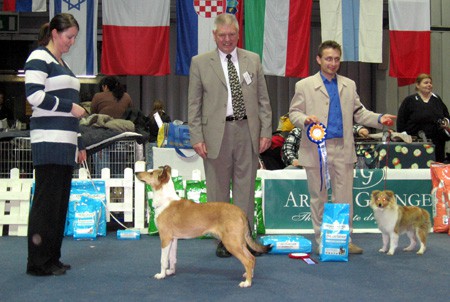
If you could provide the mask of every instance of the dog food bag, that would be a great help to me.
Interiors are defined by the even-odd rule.
[[[145,187],[146,196],[147,200],[147,206],[148,204],[147,211],[148,231],[149,236],[150,235],[158,235],[158,231],[155,220],[155,211],[153,205],[153,193],[152,189],[150,185],[146,184]]]
[[[449,222],[448,221],[450,214],[450,165],[435,163],[430,166],[432,185],[432,197],[433,227],[433,231],[437,233],[441,233],[448,232],[450,236]]]
[[[99,224],[99,220],[101,216],[101,203],[98,199],[87,196],[82,196],[81,201],[76,203],[75,208],[75,213],[73,223],[73,238],[78,240],[87,239],[91,240],[96,239]]]
[[[266,245],[271,245],[272,247],[270,254],[279,254],[302,253],[310,253],[312,249],[311,241],[302,236],[296,235],[267,235],[260,237],[261,244]]]
[[[172,179],[174,184],[175,190],[177,194],[180,198],[185,198],[185,191],[183,177],[181,176],[172,177]]]
[[[100,215],[98,219],[98,225],[96,235],[99,236],[106,236],[107,223],[106,222],[106,193],[105,182],[101,180],[90,181],[88,180],[73,180],[72,182],[67,215],[64,234],[66,236],[74,236],[74,222],[79,211],[85,211],[86,208],[79,207],[79,204],[83,202],[90,204],[91,203],[100,211]],[[83,197],[88,197],[87,199],[83,199]]]
[[[348,247],[350,234],[349,219],[349,204],[337,203],[326,203],[324,209],[322,226],[321,227],[321,243],[319,249],[320,261],[325,262],[348,262]]]
[[[255,185],[255,208],[254,223],[257,231],[252,233],[256,238],[256,234],[265,234],[265,229],[263,213],[262,200],[262,183],[261,178],[256,178]]]
[[[205,202],[207,201],[206,194],[206,184],[204,180],[187,180],[186,183],[186,189],[185,187],[186,194],[186,198],[193,201],[197,203]]]

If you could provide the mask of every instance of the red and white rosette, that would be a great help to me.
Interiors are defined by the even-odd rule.
[[[309,254],[305,253],[291,253],[287,256],[292,259],[298,259],[303,261],[308,264],[316,264],[317,262],[311,258]]]

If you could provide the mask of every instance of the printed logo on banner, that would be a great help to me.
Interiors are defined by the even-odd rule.
[[[194,8],[197,14],[202,17],[207,18],[214,18],[219,15],[225,12],[232,14],[236,14],[237,11],[238,1],[234,0],[195,0],[193,2]]]
[[[355,169],[354,172],[354,179],[358,178],[359,181],[354,181],[354,182],[353,186],[354,190],[365,189],[367,190],[376,186],[380,184],[385,178],[385,170],[381,169],[375,170],[365,169]]]

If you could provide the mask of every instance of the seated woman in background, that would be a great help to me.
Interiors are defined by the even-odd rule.
[[[158,134],[159,128],[158,124],[155,118],[155,114],[158,113],[160,118],[163,123],[170,123],[171,119],[169,115],[164,111],[164,107],[163,102],[159,100],[155,100],[153,104],[153,108],[152,112],[148,115],[149,121],[149,127],[150,137],[149,141],[152,142],[156,142]]]
[[[91,114],[105,114],[117,119],[122,118],[127,109],[132,107],[132,100],[129,94],[125,90],[116,77],[112,76],[107,76],[100,81],[99,85],[101,92],[96,93],[92,99],[91,108]]]
[[[446,106],[438,95],[432,92],[432,79],[430,75],[422,73],[418,76],[415,83],[417,93],[406,97],[399,108],[397,122],[397,132],[405,132],[410,135],[418,136],[419,132],[423,131],[427,138],[431,139],[435,147],[435,156],[437,162],[444,162],[445,158],[445,144],[450,138],[449,133],[444,129],[448,126],[449,112]]]

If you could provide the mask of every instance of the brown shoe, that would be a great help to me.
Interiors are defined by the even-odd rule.
[[[361,254],[363,253],[363,249],[358,246],[355,244],[351,242],[350,242],[348,246],[348,250],[349,254]]]

